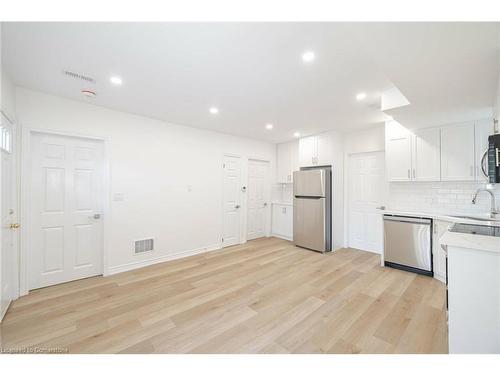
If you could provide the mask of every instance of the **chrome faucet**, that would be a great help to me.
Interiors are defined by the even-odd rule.
[[[495,196],[492,191],[488,190],[483,188],[484,189],[478,189],[474,195],[472,199],[472,204],[476,204],[477,197],[480,192],[484,191],[490,194],[491,198],[491,205],[490,216],[491,218],[495,218],[498,213],[498,212],[496,209],[496,205]]]

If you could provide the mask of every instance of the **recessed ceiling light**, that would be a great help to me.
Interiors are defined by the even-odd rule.
[[[110,78],[110,82],[115,85],[122,85],[122,78],[118,76],[113,76]]]
[[[219,109],[215,107],[211,107],[209,110],[210,113],[213,114],[217,114],[219,113]]]
[[[294,132],[293,136],[296,137],[300,137],[300,133],[298,132]]]
[[[273,129],[273,124],[269,123],[265,125],[266,129],[270,130]]]
[[[359,93],[356,95],[356,99],[359,101],[364,100],[366,97],[367,96],[366,93],[362,92],[363,93]]]
[[[315,58],[315,53],[311,51],[308,51],[302,54],[302,60],[305,62],[312,62]]]
[[[81,93],[85,96],[91,98],[92,98],[96,97],[96,93],[94,91],[88,90],[81,90]]]

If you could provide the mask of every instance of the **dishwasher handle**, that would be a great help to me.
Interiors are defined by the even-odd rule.
[[[431,225],[432,221],[431,219],[425,218],[412,217],[396,216],[384,215],[383,218],[384,221],[392,221],[410,223],[418,224]]]

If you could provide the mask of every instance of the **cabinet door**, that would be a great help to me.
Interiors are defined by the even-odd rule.
[[[475,180],[474,124],[472,122],[444,127],[441,130],[441,173],[442,181],[468,181]]]
[[[293,207],[287,205],[273,204],[272,221],[272,232],[274,235],[288,239],[292,239],[293,233]]]
[[[433,270],[435,278],[439,280],[444,283],[446,282],[446,255],[439,242],[439,240],[446,232],[451,223],[443,221],[435,220],[433,222]]]
[[[292,162],[291,157],[291,147],[290,143],[283,143],[277,145],[277,183],[292,183],[291,162]]]
[[[317,165],[332,165],[332,143],[330,135],[328,133],[324,133],[317,136]]]
[[[412,136],[410,132],[397,123],[388,123],[386,126],[386,164],[388,181],[411,181],[411,150]]]
[[[493,134],[494,127],[492,120],[484,120],[482,121],[477,121],[475,124],[475,172],[476,180],[482,182],[488,182],[488,178],[483,175],[481,168],[481,161],[483,154],[486,150],[488,146],[488,139],[489,135]]]
[[[440,181],[441,177],[440,160],[440,128],[434,128],[430,129],[419,130],[415,132],[414,141],[412,165],[413,165],[412,174],[412,180],[417,181]]]
[[[310,137],[306,137],[299,140],[299,163],[301,167],[308,166],[314,166],[318,164],[317,151],[317,136],[312,136]]]

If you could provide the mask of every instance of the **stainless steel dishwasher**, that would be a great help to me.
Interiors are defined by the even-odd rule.
[[[409,217],[392,215],[384,215],[384,264],[387,266],[426,275],[433,276],[432,263],[432,232],[431,228],[433,220],[426,218]]]

